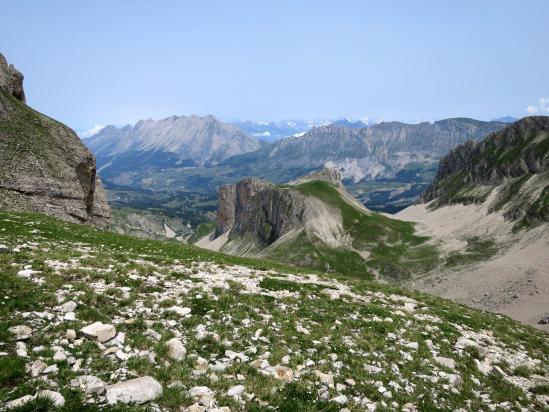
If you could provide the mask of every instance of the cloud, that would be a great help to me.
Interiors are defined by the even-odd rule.
[[[526,107],[526,111],[530,114],[532,115],[538,113],[549,113],[549,98],[547,97],[541,97],[536,105],[530,105]]]
[[[85,131],[79,132],[79,136],[83,139],[89,138],[95,135],[101,131],[105,126],[101,125],[96,125],[91,128]]]

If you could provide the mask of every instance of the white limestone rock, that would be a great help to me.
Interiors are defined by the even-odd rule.
[[[106,386],[106,400],[108,404],[115,404],[121,402],[126,404],[131,403],[141,404],[156,399],[162,395],[163,391],[162,385],[152,377],[147,376],[137,378],[117,383],[117,384]]]

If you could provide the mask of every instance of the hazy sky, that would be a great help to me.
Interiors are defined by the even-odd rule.
[[[411,1],[207,1],[92,1],[19,0],[4,3],[1,8],[0,51],[24,73],[27,98],[31,106],[82,131],[97,125],[133,123],[141,118],[158,118],[176,114],[213,114],[223,119],[253,119],[369,117],[397,120],[431,119],[462,116],[490,119],[508,114],[519,117],[535,111],[549,113],[549,92],[549,1],[487,1]]]

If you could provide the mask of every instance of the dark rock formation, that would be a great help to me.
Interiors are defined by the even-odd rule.
[[[24,105],[24,94],[22,86],[22,76],[5,62],[4,56],[0,56],[0,208],[21,211],[38,211],[70,221],[89,224],[102,228],[108,227],[110,220],[110,211],[101,182],[96,172],[96,165],[94,157],[70,128]]]
[[[254,178],[246,178],[236,184],[222,186],[219,191],[218,224],[216,231],[216,237],[230,230],[230,237],[234,239],[238,237],[251,239],[264,246],[274,243],[277,239],[291,231],[302,227],[305,210],[305,197],[293,189],[278,187],[267,182]]]
[[[480,143],[469,141],[455,148],[447,155],[441,159],[435,179],[429,188],[420,196],[422,201],[427,202],[445,195],[453,189],[447,186],[449,178],[460,175],[460,181],[463,185],[474,184],[489,186],[495,186],[501,183],[504,178],[514,178],[529,174],[541,173],[549,168],[549,159],[547,155],[547,136],[540,141],[535,141],[541,132],[549,132],[549,116],[531,116],[518,121],[498,132],[493,133]]]

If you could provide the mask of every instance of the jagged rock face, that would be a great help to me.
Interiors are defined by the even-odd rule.
[[[305,197],[293,190],[279,188],[267,182],[253,178],[247,178],[234,185],[225,185],[219,190],[218,226],[216,232],[217,237],[229,230],[231,238],[242,237],[247,237],[263,246],[270,245],[282,236],[289,232],[304,227]]]
[[[519,226],[530,226],[549,221],[549,117],[543,116],[525,118],[490,136],[480,143],[468,142],[458,147],[441,160],[435,180],[422,196],[420,202],[432,202],[432,208],[455,203],[482,203],[487,201],[489,194],[497,188],[495,199],[487,206],[490,212],[502,210],[504,218],[511,221],[519,221]]]
[[[110,220],[110,211],[100,179],[97,175],[95,159],[72,130],[66,126],[35,111],[27,106],[6,88],[0,88],[0,208],[23,211],[36,211],[46,213],[70,221],[90,224],[102,228],[108,227]],[[0,77],[8,75],[4,72]]]
[[[25,103],[25,96],[23,86],[23,82],[24,76],[12,65],[8,65],[8,64],[4,56],[0,52],[0,88],[4,89],[7,93],[13,96],[19,100]]]
[[[229,184],[220,187],[218,191],[218,205],[217,218],[216,237],[225,233],[234,226],[235,218],[236,196],[236,184]]]
[[[539,133],[549,132],[549,116],[531,116],[523,119],[489,136],[482,142],[469,141],[451,151],[448,155],[441,159],[435,180],[422,196],[421,200],[427,202],[444,195],[448,191],[447,178],[462,173],[461,184],[475,184],[489,186],[499,185],[506,178],[515,178],[530,174],[539,174],[549,169],[549,162],[546,145],[547,137],[538,138]]]

